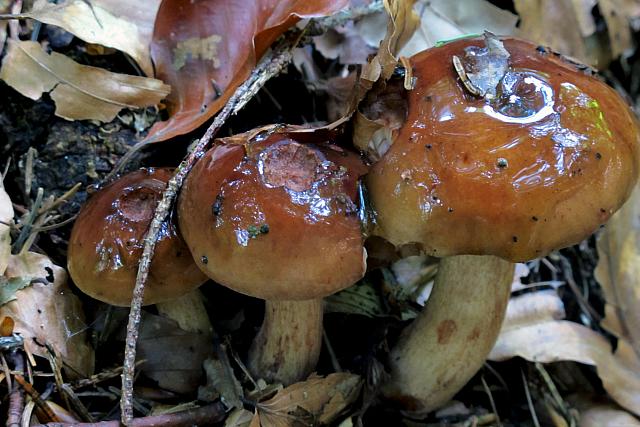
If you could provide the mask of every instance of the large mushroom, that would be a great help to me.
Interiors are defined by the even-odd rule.
[[[306,377],[317,364],[322,340],[322,298],[355,283],[365,272],[365,251],[355,202],[358,178],[366,171],[358,156],[330,143],[326,136],[312,132],[295,132],[291,129],[276,126],[218,141],[195,166],[186,180],[179,198],[178,213],[180,228],[191,251],[202,271],[217,282],[239,292],[266,300],[265,315],[261,329],[250,350],[249,367],[256,376],[288,384]]]
[[[398,106],[398,98],[383,92],[369,98],[362,112],[367,119],[396,127],[386,132],[387,142],[367,141],[362,145],[383,149],[374,154],[380,159],[372,168],[367,178],[368,193],[377,213],[377,228],[374,232],[396,245],[418,244],[426,254],[442,258],[433,293],[422,313],[402,334],[390,355],[391,378],[384,388],[384,394],[416,412],[428,412],[447,402],[480,368],[499,333],[509,295],[514,262],[528,260],[581,241],[601,225],[624,203],[637,179],[640,135],[634,115],[616,92],[589,73],[588,69],[555,53],[522,40],[487,35],[483,38],[463,39],[430,49],[411,58],[407,78],[414,77],[415,88],[403,94],[403,109],[387,112],[379,106],[391,99]]]
[[[97,192],[83,206],[74,224],[68,247],[68,269],[75,284],[85,293],[98,300],[117,306],[130,306],[138,267],[143,247],[143,240],[163,191],[171,175],[171,168],[146,168],[127,174]],[[183,329],[206,334],[211,334],[209,321],[197,288],[208,279],[198,268],[177,230],[177,225],[172,215],[163,225],[155,251],[145,292],[145,304],[156,304],[159,312],[177,322]]]

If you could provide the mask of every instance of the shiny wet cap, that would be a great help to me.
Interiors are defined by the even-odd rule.
[[[363,241],[355,203],[358,178],[366,171],[358,156],[309,133],[300,135],[274,127],[272,132],[246,134],[218,141],[195,166],[187,178],[180,195],[178,209],[180,228],[191,251],[202,271],[215,281],[239,292],[263,299],[280,300],[295,300],[321,298],[353,284],[363,276],[365,269]]]
[[[101,301],[118,306],[128,306],[131,299],[138,267],[144,244],[143,240],[167,182],[171,177],[171,169],[149,168],[129,173],[97,192],[86,202],[75,221],[68,247],[68,269],[75,284],[85,293]],[[177,298],[199,287],[207,278],[197,267],[177,230],[175,222],[171,217],[162,227],[152,261],[144,296],[144,304],[153,304]]]
[[[394,114],[405,119],[395,132],[392,144],[372,169],[367,179],[369,194],[378,215],[377,234],[399,246],[417,242],[427,254],[439,257],[460,254],[492,254],[514,261],[529,260],[581,241],[604,223],[626,200],[637,178],[640,137],[637,120],[625,102],[615,91],[592,75],[588,69],[546,48],[513,38],[502,39],[504,52],[498,52],[497,63],[483,62],[483,56],[491,49],[483,38],[458,40],[420,53],[410,59],[416,88],[406,93],[406,114]],[[492,93],[482,70],[504,67]]]

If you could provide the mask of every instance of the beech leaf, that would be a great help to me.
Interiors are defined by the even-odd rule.
[[[36,0],[31,11],[23,15],[47,24],[58,26],[73,34],[88,43],[98,44],[116,49],[129,54],[139,65],[147,76],[152,76],[153,70],[149,50],[156,13],[162,0],[148,0],[133,2],[126,0],[70,0],[59,3],[42,0]]]
[[[636,415],[640,415],[640,361],[633,350],[625,340],[619,340],[615,354],[609,341],[601,334],[578,323],[558,319],[564,317],[564,306],[554,290],[533,293],[529,293],[514,297],[510,300],[507,310],[507,315],[498,339],[489,357],[492,361],[500,361],[518,356],[533,362],[549,363],[559,361],[572,361],[595,366],[605,389],[618,404]]]
[[[11,201],[3,186],[0,183],[0,275],[4,273],[8,263],[9,257],[11,253],[11,246],[10,227],[6,225],[12,222],[14,213]]]
[[[142,77],[113,73],[100,68],[81,65],[61,54],[54,52],[48,55],[36,41],[17,41],[9,40],[8,51],[3,61],[0,78],[23,95],[35,100],[39,99],[43,92],[49,92],[56,105],[56,115],[69,120],[91,119],[107,122],[113,120],[119,111],[126,107],[132,109],[155,105],[169,93],[170,88],[159,80]]]
[[[28,286],[15,292],[15,299],[0,307],[0,318],[10,317],[15,321],[14,332],[21,334],[24,339],[24,347],[31,353],[47,358],[48,354],[47,346],[53,349],[69,369],[67,373],[71,378],[86,377],[93,373],[94,361],[94,351],[87,341],[88,337],[84,314],[80,300],[75,296],[67,284],[67,274],[64,269],[52,263],[47,256],[31,252],[20,255],[11,256],[4,277],[9,280],[19,278],[39,279]]]
[[[362,380],[358,375],[346,373],[334,373],[325,377],[321,377],[313,375],[305,381],[296,383],[281,390],[272,398],[257,405],[257,413],[254,418],[254,423],[258,418],[260,426],[265,427],[277,426],[284,427],[299,425],[310,425],[327,424],[336,419],[344,409],[358,398],[362,385]]]
[[[237,87],[248,77],[259,59],[276,39],[301,18],[321,17],[335,13],[347,4],[347,0],[318,0],[313,2],[301,0],[257,0],[249,2],[245,0],[213,0],[193,2],[178,0],[164,0],[157,14],[151,49],[152,58],[156,67],[157,77],[170,84],[173,90],[166,103],[170,116],[169,120],[155,124],[150,131],[146,141],[161,141],[192,131],[204,123],[221,109]]]

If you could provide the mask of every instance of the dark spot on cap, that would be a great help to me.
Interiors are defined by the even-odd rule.
[[[519,242],[518,241],[518,237],[516,236],[512,236],[512,241],[515,243]]]
[[[596,159],[600,160],[602,158],[602,154],[598,152],[597,151],[595,155]]]
[[[222,210],[222,205],[224,198],[225,197],[220,194],[218,194],[213,204],[212,205],[212,213],[214,216],[218,216],[221,214]]]
[[[538,221],[538,217],[537,216],[533,216],[530,218],[534,221]]]
[[[457,325],[455,321],[450,319],[445,319],[438,324],[437,328],[438,344],[446,344],[451,338],[457,330]]]
[[[208,265],[208,260],[207,256],[203,255],[201,257],[201,262],[206,265],[207,263]]]
[[[449,213],[453,212],[455,210],[453,208],[449,207],[448,210]]]
[[[425,147],[426,149],[430,150],[432,147],[432,145],[430,144],[426,144]]]

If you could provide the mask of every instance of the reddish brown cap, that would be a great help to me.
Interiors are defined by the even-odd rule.
[[[68,269],[75,283],[82,291],[95,298],[113,305],[126,306],[130,304],[139,262],[144,244],[143,239],[166,184],[171,177],[171,169],[140,169],[122,177],[93,195],[83,207],[73,227],[68,250]],[[207,279],[196,266],[186,245],[178,233],[173,218],[163,224],[153,257],[144,297],[145,304],[154,304],[179,297],[198,287]]]
[[[637,178],[640,135],[636,119],[626,104],[616,92],[579,66],[555,53],[522,40],[507,38],[502,40],[509,55],[507,72],[499,83],[494,99],[474,95],[464,85],[453,64],[453,56],[464,58],[468,47],[485,47],[484,39],[464,39],[425,51],[411,58],[416,87],[407,93],[407,116],[388,151],[372,169],[367,180],[370,197],[378,214],[378,234],[397,245],[418,242],[430,255],[490,254],[517,261],[539,257],[553,250],[579,242],[604,223],[627,198]]]
[[[303,135],[274,127],[271,133],[259,133],[254,138],[247,134],[219,141],[195,166],[186,180],[179,199],[179,216],[180,228],[191,252],[202,270],[214,280],[239,292],[265,299],[295,300],[323,297],[351,285],[363,276],[365,270],[363,242],[355,201],[358,177],[366,171],[358,156],[323,140],[319,141],[309,133]],[[316,140],[315,143],[302,142],[302,138]]]

